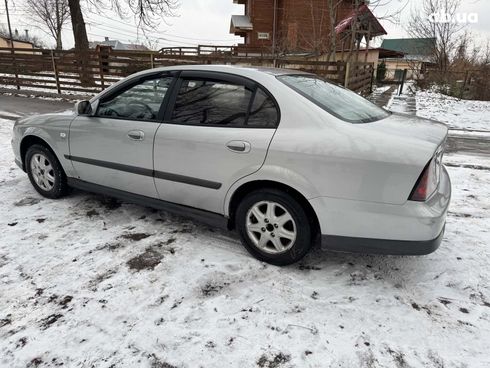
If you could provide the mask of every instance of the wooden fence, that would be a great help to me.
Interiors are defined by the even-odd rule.
[[[65,97],[77,95],[73,97],[94,95],[116,82],[129,75],[142,70],[163,66],[190,64],[225,64],[232,65],[276,67],[307,71],[313,73],[340,84],[360,93],[367,93],[372,86],[373,65],[369,63],[354,63],[313,61],[296,58],[274,58],[269,55],[257,53],[252,55],[252,50],[248,50],[249,53],[237,52],[237,48],[221,46],[201,46],[194,48],[167,48],[157,52],[121,51],[108,48],[88,51],[84,63],[74,50],[65,51],[40,49],[29,50],[21,49],[0,48],[0,87],[27,91],[33,94],[59,95]]]
[[[261,47],[231,46],[205,45],[199,45],[194,47],[167,47],[160,49],[159,54],[178,56],[176,57],[184,56],[203,57],[210,56],[223,56],[246,57],[270,57],[272,53],[268,49]]]
[[[367,94],[372,92],[372,87],[374,76],[374,67],[372,63],[350,63],[346,65],[347,70],[345,79],[344,86],[352,90],[362,94]]]

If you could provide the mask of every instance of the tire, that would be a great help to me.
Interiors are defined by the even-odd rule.
[[[61,198],[67,194],[69,190],[67,183],[66,176],[62,167],[55,155],[46,147],[42,145],[36,144],[28,148],[25,159],[25,166],[30,181],[38,193],[45,197],[53,199]]]
[[[235,220],[238,233],[246,249],[256,258],[271,264],[280,266],[292,264],[302,259],[312,246],[312,226],[306,211],[300,203],[290,195],[283,191],[272,189],[260,189],[245,196],[239,204],[237,208]]]

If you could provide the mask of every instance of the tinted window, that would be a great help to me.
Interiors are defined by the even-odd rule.
[[[285,75],[277,77],[278,79],[318,105],[328,112],[337,117],[348,122],[355,123],[364,123],[379,120],[389,116],[389,112],[382,109],[355,93],[347,89],[340,87],[316,77],[307,75]]]
[[[173,113],[172,121],[176,123],[187,124],[234,126],[244,125],[247,117],[247,113],[250,102],[252,91],[245,86],[218,81],[202,80],[183,80],[182,85],[179,91]]]
[[[276,127],[278,122],[278,112],[275,104],[271,97],[268,96],[262,89],[258,88],[250,111],[249,118],[247,122],[247,126],[256,127]]]
[[[156,120],[163,100],[172,80],[172,77],[159,77],[161,78],[150,79],[138,84],[111,98],[100,103],[97,112],[96,116],[107,117],[123,118],[130,120],[137,120],[152,121]]]

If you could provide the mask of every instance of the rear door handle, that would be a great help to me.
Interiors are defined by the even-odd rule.
[[[226,146],[230,151],[238,153],[246,153],[250,152],[251,148],[251,144],[250,143],[245,141],[234,140],[227,143]]]
[[[144,132],[140,130],[132,130],[127,133],[127,136],[132,140],[140,141],[144,140]]]

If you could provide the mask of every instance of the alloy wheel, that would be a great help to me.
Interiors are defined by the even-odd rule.
[[[41,189],[47,191],[51,191],[55,185],[55,181],[54,170],[52,165],[48,158],[44,155],[40,153],[37,153],[32,156],[31,160],[30,165],[31,172],[35,182]]]
[[[297,233],[296,225],[294,219],[284,206],[272,201],[262,201],[253,205],[247,213],[246,220],[246,227],[248,235],[256,247],[267,253],[274,254],[282,253],[290,249],[294,244],[296,239]]]

